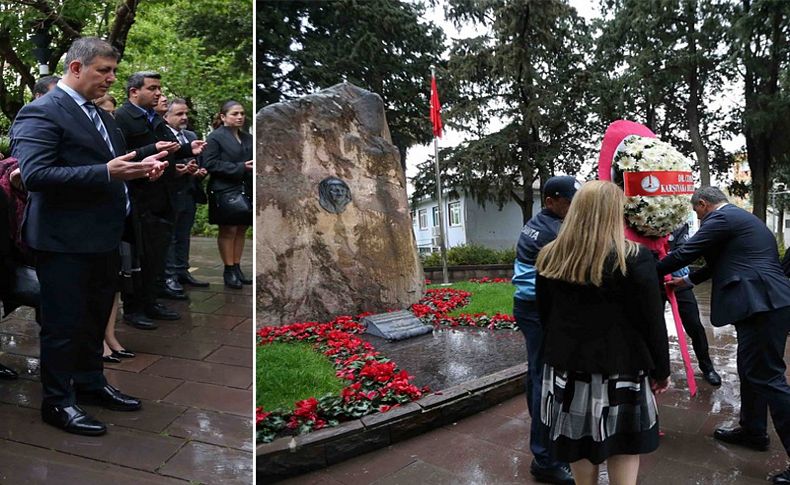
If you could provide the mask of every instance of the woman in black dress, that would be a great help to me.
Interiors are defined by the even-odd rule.
[[[611,485],[636,485],[640,454],[651,452],[658,448],[658,416],[654,394],[666,390],[670,373],[667,334],[654,257],[648,249],[625,239],[623,212],[625,197],[621,189],[610,181],[590,181],[575,194],[557,239],[543,248],[537,258],[536,300],[545,335],[541,419],[550,428],[551,452],[557,460],[569,462],[577,485],[597,484],[599,464],[606,461]]]
[[[252,224],[251,200],[252,196],[253,144],[252,135],[241,130],[245,123],[245,114],[243,106],[234,100],[224,103],[218,116],[214,122],[214,130],[207,136],[207,145],[203,153],[203,163],[210,177],[208,182],[209,198],[209,223],[219,225],[218,245],[220,256],[225,266],[224,275],[224,282],[227,287],[238,289],[244,284],[251,284],[252,280],[244,276],[240,268],[240,263],[244,248],[247,228]],[[237,211],[238,207],[246,202],[250,211]]]

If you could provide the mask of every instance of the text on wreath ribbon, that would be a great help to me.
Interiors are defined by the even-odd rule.
[[[642,171],[638,172],[624,172],[624,191],[626,196],[654,196],[677,195],[692,194],[695,188],[692,173],[685,171]]]

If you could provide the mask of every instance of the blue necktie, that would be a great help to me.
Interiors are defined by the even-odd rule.
[[[99,133],[104,140],[113,156],[115,157],[115,151],[110,139],[107,131],[97,111],[97,109],[93,102],[88,101],[83,104],[87,109],[89,115]],[[124,182],[124,187],[125,205],[126,215],[130,214],[130,200],[128,196],[128,190]]]
[[[88,101],[84,105],[87,109],[88,113],[96,128],[99,133],[104,140],[113,156],[116,156],[115,151],[106,129],[97,111],[96,107],[93,103]]]

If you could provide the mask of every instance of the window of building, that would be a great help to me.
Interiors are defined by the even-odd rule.
[[[428,225],[427,224],[427,213],[426,209],[421,209],[418,212],[419,229],[427,229]]]
[[[461,211],[461,205],[459,201],[448,203],[448,208],[449,224],[451,227],[462,226]]]
[[[436,206],[432,208],[432,222],[433,227],[438,227],[439,225],[439,210],[438,206]]]

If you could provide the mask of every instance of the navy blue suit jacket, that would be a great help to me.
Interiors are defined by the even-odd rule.
[[[110,251],[118,247],[123,230],[126,211],[126,200],[123,182],[109,179],[106,163],[115,158],[88,116],[66,92],[56,87],[52,92],[23,107],[18,114],[11,129],[12,155],[18,159],[23,181],[29,193],[22,230],[26,243],[35,250],[69,253],[96,253]],[[125,154],[125,144],[121,133],[112,117],[102,110],[97,110],[110,136],[116,155]]]
[[[688,276],[695,285],[709,278],[712,278],[711,321],[714,326],[722,326],[740,321],[754,314],[790,306],[790,283],[783,273],[779,263],[777,245],[773,235],[763,222],[752,214],[732,204],[727,204],[703,217],[699,231],[679,248],[671,252],[658,263],[658,271],[662,275],[675,271],[691,263],[701,256],[705,257],[706,265]]]

